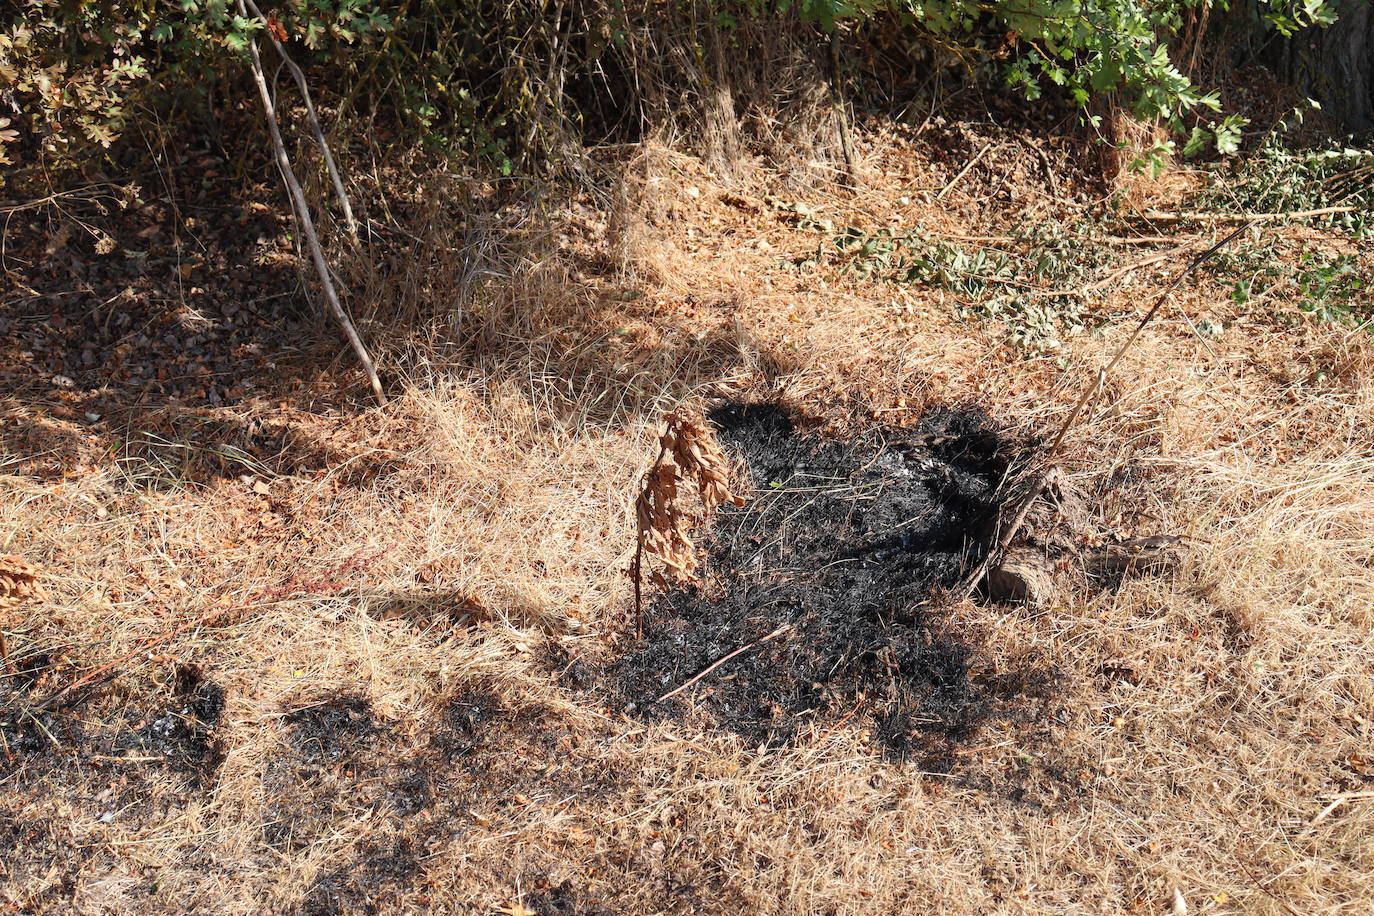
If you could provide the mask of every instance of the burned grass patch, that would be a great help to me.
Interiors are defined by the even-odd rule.
[[[81,769],[129,761],[186,776],[193,788],[206,788],[212,782],[223,756],[216,732],[226,703],[223,689],[194,665],[179,666],[171,683],[147,693],[117,686],[83,702],[48,705],[40,697],[51,689],[49,673],[58,667],[47,655],[32,658],[40,674],[19,672],[0,693],[0,748],[11,762],[38,772],[67,767]]]
[[[309,859],[321,846],[350,835],[353,825],[366,820],[369,831],[330,859],[330,866],[317,874],[298,911],[305,914],[390,912],[431,884],[425,863],[501,825],[516,825],[548,815],[547,806],[564,805],[579,797],[609,794],[623,777],[595,766],[587,724],[571,720],[540,702],[509,691],[499,692],[487,683],[472,682],[459,687],[418,716],[395,719],[379,715],[365,696],[346,693],[325,697],[282,716],[278,747],[263,769],[262,843],[279,854]]]
[[[176,694],[173,702],[135,732],[131,741],[123,742],[127,747],[162,759],[170,768],[190,774],[197,784],[205,784],[212,778],[223,758],[223,751],[215,737],[215,731],[225,707],[225,691],[194,666],[184,666],[178,670],[176,678]]]
[[[625,710],[650,718],[697,716],[761,745],[793,744],[812,722],[824,728],[861,715],[888,754],[940,768],[950,766],[957,749],[975,740],[985,722],[1038,719],[1055,692],[1056,671],[1048,663],[1010,671],[981,664],[978,634],[949,621],[941,594],[981,557],[992,534],[1001,486],[1015,447],[976,412],[937,410],[915,429],[881,428],[847,441],[804,434],[790,415],[775,406],[734,404],[719,408],[711,415],[723,445],[744,463],[753,497],[742,507],[721,510],[706,540],[702,587],[669,590],[651,606],[644,640],[610,667],[611,690]],[[707,670],[711,673],[681,692],[673,692]]]
[[[421,870],[410,840],[402,838],[390,844],[366,843],[349,866],[332,872],[316,880],[301,911],[302,916],[334,916],[347,913],[376,913],[391,909],[390,898]]]

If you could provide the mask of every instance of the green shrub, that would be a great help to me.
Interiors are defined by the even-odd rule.
[[[758,54],[750,30],[788,28],[820,47],[826,34],[867,29],[897,46],[935,44],[1000,68],[1006,81],[1032,99],[1053,85],[1080,105],[1099,93],[1117,93],[1142,117],[1161,118],[1179,135],[1188,134],[1187,152],[1212,144],[1224,152],[1236,148],[1243,120],[1219,114],[1217,97],[1194,88],[1169,58],[1168,42],[1180,35],[1188,6],[1227,9],[1229,0],[713,0],[418,0],[396,5],[376,0],[263,0],[265,11],[317,80],[321,93],[344,106],[392,113],[397,124],[450,152],[479,154],[509,172],[522,155],[544,163],[595,120],[614,125],[643,102],[639,68],[673,48],[702,74],[702,86],[721,79],[714,57]],[[0,28],[0,82],[10,109],[0,127],[0,153],[11,166],[52,175],[97,161],[141,107],[181,91],[191,92],[219,81],[234,99],[252,100],[242,76],[247,42],[262,26],[230,0],[25,0]],[[1245,14],[1281,32],[1333,20],[1328,0],[1246,0]]]
[[[80,168],[112,145],[142,102],[204,87],[224,72],[238,72],[244,66],[249,38],[263,27],[257,20],[236,14],[234,0],[23,0],[18,17],[0,27],[0,82],[14,112],[0,138],[0,161],[26,172],[58,173]],[[269,15],[283,35],[296,36],[313,53],[352,43],[386,29],[390,23],[373,0],[287,0],[276,4]]]

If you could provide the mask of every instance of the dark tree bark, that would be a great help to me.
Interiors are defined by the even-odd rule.
[[[1339,19],[1331,27],[1307,29],[1272,49],[1269,63],[1280,77],[1308,96],[1317,100],[1329,116],[1357,132],[1374,129],[1374,4],[1369,0],[1335,0]]]

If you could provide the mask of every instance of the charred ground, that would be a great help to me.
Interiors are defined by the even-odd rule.
[[[844,441],[806,434],[791,414],[771,405],[728,404],[711,413],[725,447],[742,461],[753,497],[744,507],[722,510],[710,531],[703,586],[666,592],[650,609],[645,640],[614,665],[611,677],[625,710],[648,717],[705,715],[718,726],[765,745],[788,744],[812,720],[827,728],[858,715],[868,721],[888,754],[933,768],[949,767],[953,749],[974,739],[988,717],[1035,719],[1053,696],[1056,673],[1049,663],[1037,669],[992,673],[979,670],[978,636],[947,621],[940,592],[952,586],[985,549],[1015,446],[976,411],[936,410],[914,429],[881,428]],[[726,655],[757,640],[766,640],[731,659],[686,692],[655,701]]]

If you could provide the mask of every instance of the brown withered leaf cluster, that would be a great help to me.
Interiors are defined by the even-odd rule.
[[[22,602],[39,594],[39,580],[40,574],[38,568],[20,557],[12,555],[0,555],[0,611],[9,610],[19,606]]]
[[[658,558],[661,569],[652,574],[652,581],[664,587],[670,582],[681,584],[697,582],[697,559],[691,536],[692,527],[709,516],[717,507],[726,502],[743,505],[744,499],[731,491],[729,479],[729,465],[709,427],[698,418],[680,412],[666,416],[666,427],[660,438],[660,455],[645,478],[644,487],[636,503],[639,549]],[[684,501],[693,488],[700,500],[700,508],[696,513]]]

